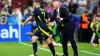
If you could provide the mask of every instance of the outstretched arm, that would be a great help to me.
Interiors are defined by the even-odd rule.
[[[30,16],[30,17],[26,19],[23,25],[24,25],[31,20],[32,20],[33,16]]]

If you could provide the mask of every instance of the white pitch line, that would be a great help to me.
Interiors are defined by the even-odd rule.
[[[100,54],[98,54],[86,51],[81,51],[79,52],[90,54],[97,56],[100,56]],[[50,50],[39,47],[38,46],[39,49],[49,52],[52,52]],[[19,43],[21,44],[32,47],[33,46],[22,42]],[[56,54],[60,55],[64,55],[62,53],[56,52]]]
[[[52,52],[50,50],[39,47],[38,46],[39,49],[49,52]],[[33,46],[22,42],[18,42],[21,44],[32,47]],[[60,55],[64,55],[62,53],[56,52],[56,54]]]
[[[86,51],[81,51],[79,52],[90,54],[97,56],[100,56],[100,54],[98,54]]]

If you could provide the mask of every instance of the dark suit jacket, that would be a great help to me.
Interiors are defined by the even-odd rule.
[[[62,22],[66,22],[69,21],[69,16],[68,12],[66,8],[61,8],[61,6],[59,11],[60,15],[60,18],[63,18]],[[54,10],[53,14],[53,18],[52,16],[51,20],[52,21],[56,20],[57,14],[56,10]]]
[[[53,13],[53,17],[52,15],[51,21],[55,21],[54,20],[56,21],[58,25],[58,29],[59,31],[63,30],[63,26],[61,26],[61,23],[65,26],[69,26],[70,24],[68,23],[71,23],[71,18],[70,20],[69,14],[66,8],[61,8],[61,6],[59,11],[60,15],[60,18],[64,18],[63,19],[61,22],[60,24],[59,22],[56,17],[57,17],[57,14],[56,9]],[[67,24],[68,24],[69,25],[67,25]]]

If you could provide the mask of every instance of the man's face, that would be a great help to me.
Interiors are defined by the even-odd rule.
[[[35,8],[36,8],[37,3],[35,1],[33,4],[34,9]]]
[[[58,9],[59,4],[58,6],[58,4],[54,2],[53,5],[54,9]]]
[[[84,14],[87,16],[90,14],[88,13]]]

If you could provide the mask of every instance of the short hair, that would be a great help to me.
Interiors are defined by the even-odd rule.
[[[54,3],[59,4],[61,2],[59,0],[55,0]]]
[[[34,3],[35,2],[40,5],[42,3],[40,1],[36,0],[32,3]]]
[[[83,13],[89,13],[89,11],[87,10]]]

